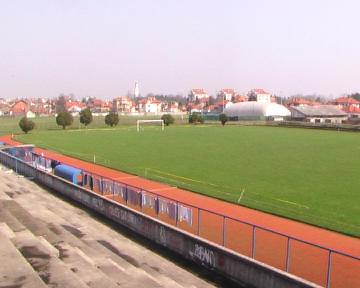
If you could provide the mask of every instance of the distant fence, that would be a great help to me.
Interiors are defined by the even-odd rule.
[[[270,126],[289,127],[300,128],[321,129],[328,130],[347,131],[360,132],[360,125],[345,124],[325,123],[316,123],[297,121],[280,121],[276,122],[270,121],[266,123],[266,124]]]
[[[140,187],[132,186],[84,170],[84,179],[92,178],[91,187],[88,180],[83,186],[98,194],[155,218],[159,220],[244,255],[300,277],[324,287],[360,287],[360,258],[318,245],[256,225],[178,201],[169,197],[160,196],[154,192],[145,190]],[[0,162],[20,173],[29,177],[35,177],[33,168],[27,164],[0,151]]]

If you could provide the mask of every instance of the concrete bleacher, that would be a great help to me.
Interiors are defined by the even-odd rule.
[[[119,233],[111,227],[93,217],[83,210],[57,197],[25,178],[18,176],[0,165],[0,287],[20,287],[24,288],[47,287],[72,287],[76,288],[91,287],[173,287],[177,288],[186,287],[213,287],[213,284],[207,282],[183,268]]]

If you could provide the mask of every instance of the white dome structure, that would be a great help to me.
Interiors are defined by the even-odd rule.
[[[236,103],[228,107],[229,108],[224,109],[224,113],[230,118],[247,119],[259,119],[270,118],[276,120],[283,120],[283,117],[291,116],[291,112],[285,107],[281,105],[274,103],[268,103],[252,101],[247,101],[249,102],[244,102]]]

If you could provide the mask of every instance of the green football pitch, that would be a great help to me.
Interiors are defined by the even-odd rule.
[[[146,127],[142,132],[136,132],[135,126],[124,126],[113,129],[95,129],[43,131],[17,136],[18,140],[53,150],[88,161],[93,161],[94,155],[97,163],[114,168],[246,206],[360,237],[360,134],[356,133],[288,128],[227,125],[223,128],[219,125],[193,126],[168,126],[163,133],[159,127]]]

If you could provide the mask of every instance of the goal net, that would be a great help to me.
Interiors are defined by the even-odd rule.
[[[139,132],[141,127],[144,126],[141,124],[150,125],[148,124],[152,125],[151,124],[157,125],[161,125],[161,130],[164,131],[164,121],[162,120],[137,120],[137,132]]]

